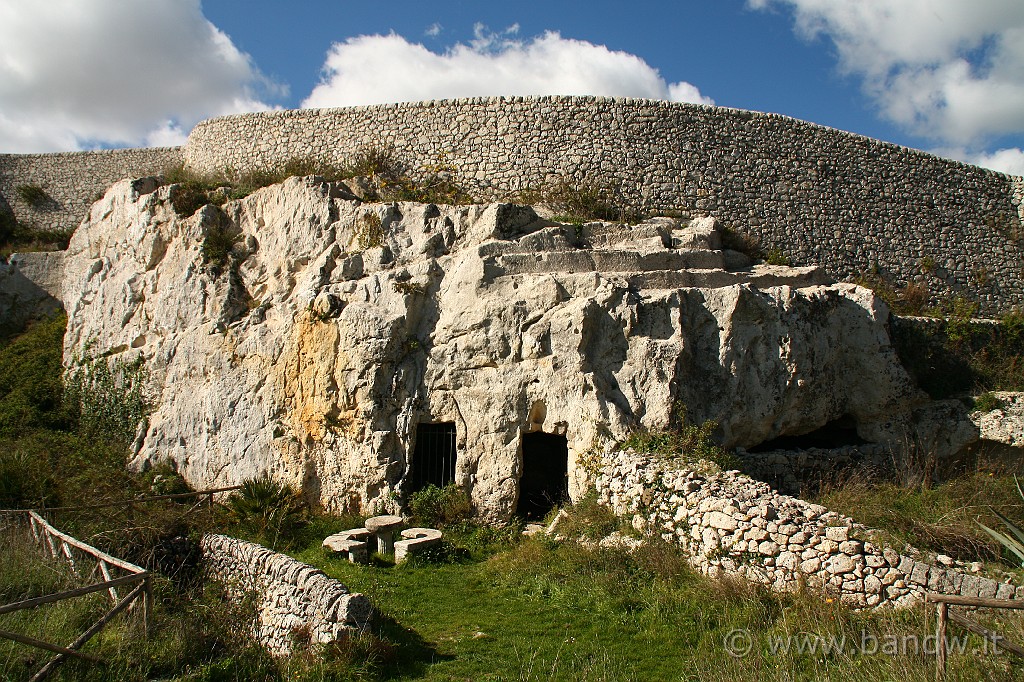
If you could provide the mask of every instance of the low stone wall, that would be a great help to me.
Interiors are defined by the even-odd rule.
[[[804,584],[836,595],[845,602],[858,607],[902,607],[918,603],[926,591],[975,597],[1024,598],[1024,588],[965,572],[948,557],[940,556],[931,562],[909,550],[903,552],[874,543],[875,532],[819,505],[778,493],[768,485],[736,472],[701,473],[662,459],[625,452],[605,452],[596,482],[599,499],[621,516],[631,517],[636,528],[680,546],[688,553],[695,569],[709,575],[735,574],[780,591],[793,591]]]
[[[296,639],[322,644],[332,642],[347,634],[363,631],[369,623],[373,611],[369,601],[363,594],[352,594],[345,585],[310,566],[256,544],[217,534],[207,534],[202,541],[204,568],[209,577],[224,582],[235,595],[255,594],[257,612],[256,637],[273,655],[288,655]]]
[[[6,261],[0,260],[0,334],[15,333],[22,329],[29,320],[41,318],[55,313],[63,307],[58,298],[63,252],[16,255]]]

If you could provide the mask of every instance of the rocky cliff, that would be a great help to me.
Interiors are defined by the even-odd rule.
[[[69,362],[91,357],[119,364],[143,358],[153,410],[134,443],[136,467],[170,459],[192,485],[230,484],[265,471],[300,488],[330,510],[393,511],[408,489],[418,423],[454,423],[457,457],[454,475],[486,518],[504,519],[515,511],[523,471],[522,434],[539,431],[566,437],[570,492],[584,484],[580,459],[594,444],[636,429],[665,427],[678,403],[692,421],[716,420],[722,444],[749,448],[782,435],[801,435],[843,419],[864,441],[902,446],[914,441],[941,452],[955,452],[977,432],[953,405],[929,403],[903,370],[888,341],[886,307],[867,290],[850,284],[827,284],[818,269],[749,265],[740,254],[723,250],[715,221],[660,218],[629,227],[598,222],[575,227],[540,218],[533,208],[506,204],[463,206],[362,202],[345,185],[297,177],[218,208],[209,204],[189,216],[174,209],[182,188],[145,180],[119,182],[97,202],[70,242],[63,269],[63,300],[69,316],[64,355]]]

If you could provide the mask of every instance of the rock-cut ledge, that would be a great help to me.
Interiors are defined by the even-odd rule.
[[[173,208],[178,186],[158,186],[153,180],[121,181],[96,203],[72,239],[64,263],[63,299],[69,318],[64,357],[91,355],[127,362],[143,358],[153,410],[133,445],[136,467],[169,459],[194,487],[231,484],[266,471],[299,488],[330,511],[393,512],[408,491],[417,424],[454,423],[457,457],[453,479],[469,491],[481,517],[503,520],[515,512],[523,470],[522,435],[537,430],[566,437],[570,493],[586,484],[578,460],[597,443],[625,437],[634,427],[663,428],[679,402],[693,421],[716,420],[723,445],[749,448],[779,436],[805,434],[843,418],[863,441],[899,446],[914,440],[942,453],[954,452],[978,433],[954,405],[929,403],[901,367],[887,337],[887,309],[870,291],[850,284],[828,284],[819,269],[748,265],[738,253],[724,250],[714,221],[658,218],[633,226],[597,222],[575,227],[540,218],[532,207],[503,204],[462,206],[360,202],[346,185],[296,177],[245,198],[183,216]],[[230,260],[205,264],[202,244],[213,234],[235,240]]]

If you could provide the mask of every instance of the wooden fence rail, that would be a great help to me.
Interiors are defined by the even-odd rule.
[[[99,592],[107,592],[114,606],[70,644],[65,647],[21,634],[0,630],[0,637],[56,654],[31,678],[31,682],[43,681],[61,662],[72,656],[92,662],[101,662],[96,658],[78,650],[113,618],[124,610],[137,605],[141,607],[144,632],[148,632],[148,622],[152,610],[153,598],[150,572],[141,567],[113,556],[56,529],[35,511],[26,511],[34,540],[44,547],[54,559],[67,562],[76,576],[82,577],[82,570],[87,562],[95,561],[95,567],[85,579],[91,580],[99,573],[104,579],[100,582],[61,592],[28,599],[0,606],[0,615],[75,598]],[[134,587],[126,596],[120,597],[117,587]],[[113,571],[120,571],[127,574],[115,577]]]
[[[33,638],[26,635],[0,630],[0,637],[57,654],[31,678],[30,682],[42,681],[62,662],[70,656],[93,662],[101,662],[95,657],[77,651],[113,618],[126,609],[141,605],[144,634],[148,636],[149,622],[153,607],[151,574],[141,567],[109,554],[56,529],[40,515],[39,511],[52,512],[81,511],[118,506],[130,506],[141,503],[206,496],[212,508],[215,494],[241,489],[240,485],[191,492],[159,495],[86,505],[58,507],[43,509],[0,509],[0,514],[27,515],[32,534],[36,542],[44,547],[53,558],[67,562],[75,575],[86,580],[94,580],[98,574],[102,581],[82,587],[0,606],[0,615],[104,591],[109,595],[114,607],[98,620],[72,643],[65,647]],[[87,576],[83,576],[82,567],[94,561],[94,566]],[[126,596],[121,597],[117,588],[134,586]],[[114,571],[123,571],[127,575],[115,576]]]
[[[936,604],[937,615],[936,632],[936,680],[943,681],[946,677],[947,653],[947,628],[949,620],[978,635],[993,643],[993,652],[996,647],[1024,658],[1024,647],[1010,641],[994,631],[985,628],[975,621],[962,614],[950,611],[949,606],[965,606],[969,607],[1024,610],[1024,600],[1014,600],[946,595],[934,593],[925,593],[925,609],[929,603]]]

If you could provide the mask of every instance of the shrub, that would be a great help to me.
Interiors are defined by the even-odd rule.
[[[404,165],[398,160],[394,147],[390,145],[364,145],[355,152],[343,169],[343,175],[350,178],[355,177],[381,178],[394,181],[406,175]]]
[[[372,212],[361,215],[358,231],[356,236],[360,249],[367,249],[382,246],[385,238],[385,234],[380,216]]]
[[[1004,402],[991,392],[986,392],[974,399],[972,409],[975,411],[986,412],[990,412],[1004,407]]]
[[[238,491],[231,494],[227,502],[233,521],[245,532],[253,536],[259,541],[273,548],[277,548],[280,543],[287,544],[304,519],[304,505],[298,495],[288,486],[272,480],[267,473],[255,478],[245,480]]]
[[[218,270],[230,264],[234,248],[241,240],[241,234],[234,231],[234,227],[223,212],[217,209],[217,221],[206,229],[202,246],[203,263]]]
[[[765,258],[766,263],[770,265],[781,266],[787,266],[791,265],[790,259],[779,249],[773,247],[767,254]]]
[[[673,409],[672,424],[666,429],[650,430],[639,428],[617,445],[620,450],[630,449],[641,454],[657,455],[673,459],[680,459],[689,463],[695,463],[701,460],[711,461],[724,469],[737,468],[738,462],[734,455],[721,448],[714,440],[714,434],[718,427],[717,421],[707,420],[698,425],[687,422],[685,406],[677,402]]]
[[[472,507],[468,494],[454,482],[441,488],[431,484],[410,496],[408,505],[414,520],[422,526],[440,528],[451,526],[468,519],[472,512]]]

